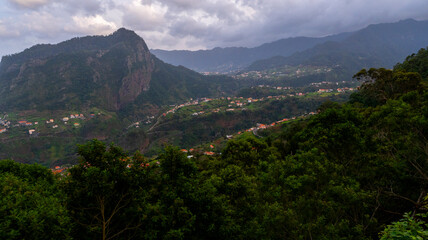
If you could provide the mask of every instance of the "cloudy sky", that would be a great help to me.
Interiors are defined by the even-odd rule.
[[[192,50],[231,46],[253,46],[287,37],[300,36],[321,36],[360,29],[372,23],[393,22],[403,19],[412,18],[419,20],[428,20],[428,0],[423,0],[0,0],[0,55],[19,52],[38,43],[57,43],[77,36],[94,35],[108,35],[122,26],[135,31],[144,38],[149,48],[172,49],[188,49]]]

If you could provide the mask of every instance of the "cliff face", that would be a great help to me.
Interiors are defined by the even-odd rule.
[[[137,52],[127,58],[128,75],[121,80],[122,84],[119,91],[119,95],[120,107],[128,103],[132,102],[140,95],[142,91],[146,91],[149,90],[151,77],[154,67],[154,62],[149,51],[144,48],[143,44],[139,43],[136,47]]]
[[[0,72],[0,107],[25,110],[32,108],[50,109],[54,110],[66,106],[89,106],[94,105],[103,107],[110,110],[117,110],[134,101],[141,93],[150,89],[150,83],[155,64],[153,59],[144,40],[133,32],[125,29],[120,29],[111,35],[107,36],[101,36],[77,38],[55,45],[37,45],[20,53],[11,56],[3,57]]]

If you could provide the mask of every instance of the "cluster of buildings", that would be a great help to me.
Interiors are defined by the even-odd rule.
[[[315,86],[318,87],[322,85],[330,85],[334,84],[336,85],[340,84],[337,82],[333,82],[335,83],[327,81],[323,81],[321,82],[315,82],[310,84],[311,86]]]
[[[63,122],[66,123],[71,119],[85,119],[85,116],[82,114],[70,114],[70,116],[64,117],[62,119]],[[94,117],[94,114],[92,114],[91,113],[91,118],[92,116],[93,115]]]
[[[10,122],[10,121],[0,118],[0,133],[6,132],[7,130],[7,128],[9,128],[11,123]]]
[[[333,89],[320,89],[319,88],[318,93],[326,93],[333,92]]]
[[[174,113],[179,109],[183,107],[195,105],[197,105],[201,102],[208,102],[214,100],[210,98],[200,98],[202,99],[198,99],[194,100],[192,99],[188,102],[175,106],[174,107],[174,108],[169,110],[165,113],[163,115],[165,116],[170,113]]]
[[[21,120],[23,121],[18,121],[18,125],[21,126],[33,126],[33,122],[29,122],[25,120]],[[34,125],[38,125],[38,122],[34,122]]]
[[[248,72],[242,73],[238,75],[235,75],[232,77],[237,78],[241,78],[252,77],[256,77],[260,78],[262,77],[262,73],[259,71],[250,71]]]
[[[345,88],[337,88],[337,92],[343,92],[350,91],[354,91],[357,89],[353,88],[343,87]]]
[[[201,152],[192,148],[188,150],[186,149],[181,149],[180,151],[184,153],[189,154],[189,155],[186,156],[189,158],[193,158],[193,155],[190,155],[190,154],[195,152],[195,151],[199,152],[199,153],[204,155],[211,156],[215,155],[215,152],[211,151],[203,151]],[[211,147],[209,148],[214,149],[214,146],[212,145],[209,146]]]
[[[39,125],[39,122],[35,121],[36,122],[32,122],[25,120],[20,120],[15,123],[17,124],[12,125],[11,122],[5,119],[0,118],[0,133],[4,133],[5,132],[11,127],[29,127]],[[82,114],[69,114],[71,115],[61,118],[65,125],[66,124],[72,119],[79,119],[83,120],[87,118]],[[58,124],[55,124],[55,120],[53,118],[46,120],[45,123],[49,128],[53,128],[54,129],[59,127]],[[29,135],[36,135],[37,133],[36,129],[29,129],[28,132]],[[77,127],[80,126],[80,122],[75,122],[74,121],[73,126]],[[91,114],[91,118],[95,116],[95,114]]]
[[[254,86],[250,88],[270,88],[278,90],[289,90],[293,88],[291,87],[283,86],[285,87],[278,86],[262,85],[257,85],[259,86]]]
[[[270,99],[268,100],[273,99],[278,100],[283,99],[287,97],[299,96],[303,96],[305,94],[303,93],[298,93],[294,94],[281,95],[273,96],[269,96],[265,98],[264,97],[259,99],[248,97],[250,98],[239,97],[235,98],[229,97],[222,97],[218,99],[204,98],[197,100],[192,101],[176,106],[175,107],[162,114],[162,116],[165,116],[171,113],[173,114],[179,109],[183,107],[195,105],[197,105],[203,102],[208,102],[214,100],[228,100],[229,102],[225,111],[229,112],[231,111],[235,111],[235,107],[241,108],[245,106],[249,103],[253,103]],[[192,116],[197,116],[206,113],[205,111],[198,111],[200,112],[196,112],[192,113]],[[212,113],[218,113],[220,110],[220,108],[216,108],[209,111]],[[282,87],[284,88],[284,89],[289,87]],[[244,107],[242,110],[246,110]]]
[[[356,90],[353,88],[345,87],[343,88],[337,88],[336,91],[340,93],[342,93],[348,91],[352,91]],[[332,92],[335,90],[333,89],[320,89],[319,88],[318,93],[327,93]]]

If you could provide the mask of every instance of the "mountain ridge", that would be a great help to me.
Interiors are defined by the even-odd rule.
[[[224,77],[206,77],[195,72],[167,64],[152,55],[144,40],[132,31],[122,28],[109,35],[105,36],[90,36],[72,39],[56,44],[36,45],[19,53],[2,57],[0,73],[0,108],[5,109],[53,109],[86,107],[95,106],[114,111],[118,111],[132,104],[134,109],[143,108],[145,104],[154,104],[158,106],[198,96],[202,93],[211,96],[218,94],[220,86],[214,82],[218,80],[224,82]],[[177,86],[176,90],[171,86]]]
[[[181,65],[200,72],[223,72],[221,73],[231,72],[242,69],[252,62],[258,59],[276,55],[276,54],[280,53],[287,56],[299,50],[304,50],[318,44],[326,41],[342,39],[351,33],[343,33],[319,38],[303,37],[294,37],[285,39],[281,39],[270,43],[265,43],[253,48],[239,47],[230,47],[222,48],[218,47],[208,50],[189,51],[187,50],[175,50],[169,51],[157,49],[152,49],[151,52],[159,58],[164,61],[174,65]]]
[[[341,33],[321,38],[312,38],[300,37],[284,39],[264,44],[254,48],[216,48],[209,50],[190,51],[180,50],[169,51],[159,50],[153,50],[154,54],[161,59],[172,64],[185,66],[200,72],[206,71],[210,72],[231,73],[255,70],[260,70],[257,65],[279,66],[286,64],[294,65],[305,64],[319,65],[327,63],[331,66],[344,64],[334,62],[341,58],[350,60],[355,67],[345,66],[356,72],[362,67],[391,67],[408,55],[428,45],[428,21],[419,21],[412,19],[406,19],[397,22],[389,23],[371,24],[357,31]],[[210,64],[216,67],[203,67]],[[245,56],[238,60],[238,55]],[[330,51],[334,53],[329,55]]]
[[[428,46],[428,21],[417,21],[412,19],[408,19],[393,23],[373,24],[350,35],[342,41],[332,41],[319,44],[307,50],[295,53],[289,57],[277,56],[256,61],[243,71],[257,71],[275,68],[286,65],[296,66],[301,65],[330,66],[330,67],[340,65],[348,74],[340,76],[348,78],[355,72],[362,68],[377,67],[391,68],[402,59],[413,52],[417,52],[421,48]]]

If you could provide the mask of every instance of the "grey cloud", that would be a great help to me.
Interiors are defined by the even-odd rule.
[[[253,46],[287,37],[300,36],[322,36],[347,31],[353,31],[373,23],[392,22],[407,18],[428,19],[428,1],[423,0],[304,0],[158,0],[5,0],[0,0],[10,4],[0,4],[0,47],[5,46],[6,38],[16,40],[16,47],[20,41],[24,45],[30,43],[62,41],[75,36],[102,34],[114,31],[116,27],[124,26],[137,31],[147,42],[153,48],[179,49],[184,48],[190,49],[235,46]],[[0,53],[8,51],[3,47]],[[6,11],[6,6],[14,6]]]
[[[191,18],[181,18],[183,19],[178,19],[171,27],[169,32],[172,36],[181,37],[192,36],[196,38],[201,38],[201,39],[215,35],[218,33],[218,29],[216,29],[212,26],[206,25]]]
[[[64,0],[59,3],[58,4],[59,7],[65,11],[69,12],[71,14],[82,13],[86,15],[91,15],[100,14],[104,13],[107,9],[111,9],[115,7],[114,1],[106,0]]]
[[[148,6],[146,5],[135,6],[131,5],[123,5],[119,7],[124,13],[122,20],[122,24],[126,27],[130,28],[134,30],[143,31],[156,31],[161,32],[166,28],[167,22],[162,13],[154,11]]]
[[[165,14],[166,24],[162,30],[167,29],[165,39],[177,38],[188,43],[177,45],[177,47],[182,46],[203,45],[208,48],[219,46],[253,46],[287,37],[302,36],[323,36],[346,31],[353,31],[364,27],[371,23],[391,22],[410,17],[421,19],[428,19],[428,13],[424,10],[428,8],[428,2],[424,0],[403,1],[393,0],[380,0],[376,1],[368,0],[279,0],[229,1],[223,0],[211,1],[189,0],[145,0],[141,2],[146,5],[160,4],[168,8]],[[175,40],[169,41],[156,41],[157,47],[171,48]]]
[[[20,32],[16,30],[9,30],[4,26],[3,26],[0,21],[0,38],[5,39],[13,39],[21,36]]]
[[[19,8],[26,9],[36,9],[40,7],[44,6],[50,3],[52,1],[50,0],[8,0],[11,4]]]

